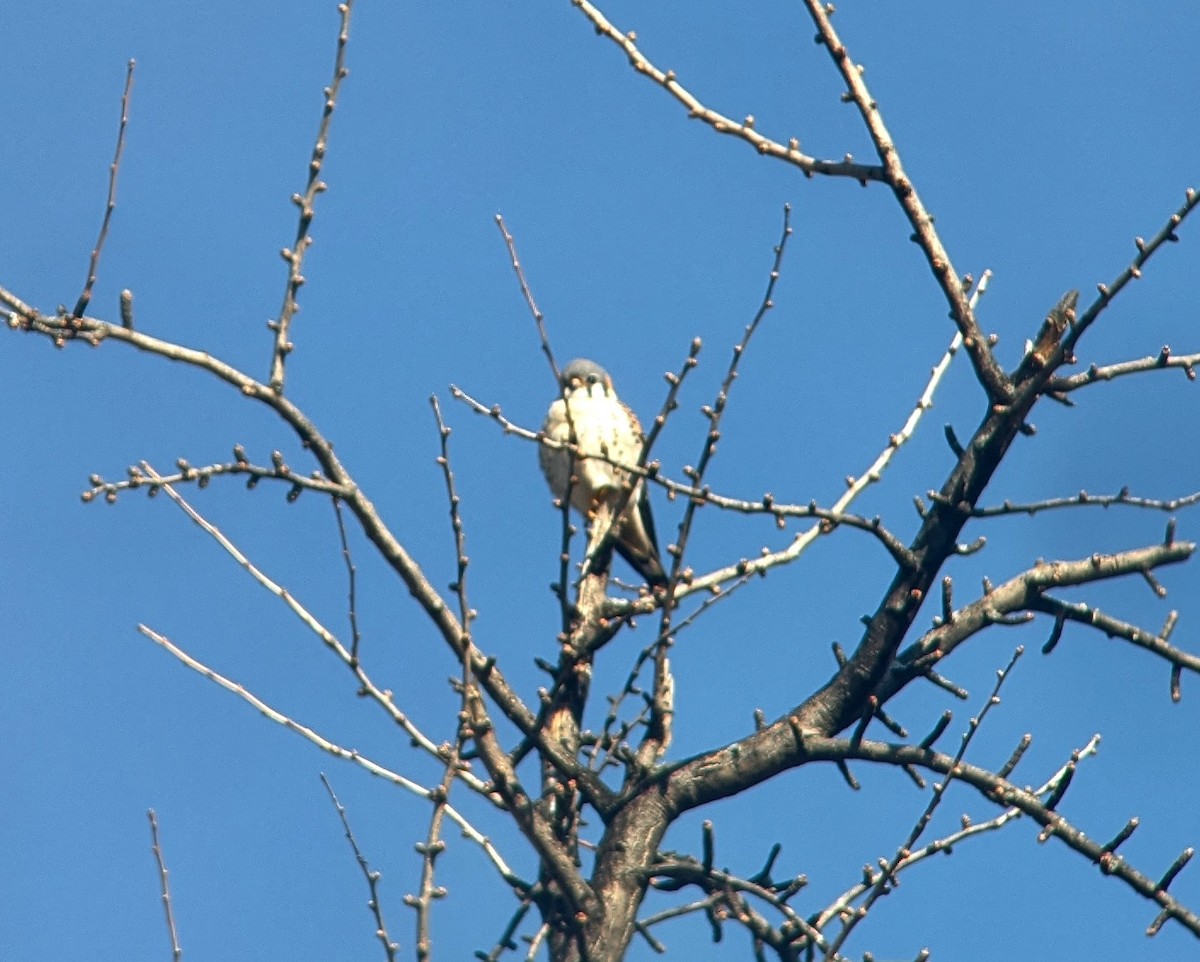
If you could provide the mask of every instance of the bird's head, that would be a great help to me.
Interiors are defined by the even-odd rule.
[[[561,383],[566,394],[582,389],[589,393],[598,386],[604,394],[612,393],[613,389],[611,377],[600,365],[588,359],[578,358],[570,362],[561,372]]]

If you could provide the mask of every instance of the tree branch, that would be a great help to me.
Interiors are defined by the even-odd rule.
[[[157,817],[153,808],[147,812],[151,831],[152,850],[158,870],[160,884],[161,898],[164,907],[166,923],[172,947],[172,957],[175,962],[179,962],[182,957],[182,948],[179,941],[172,905],[169,886],[169,875],[159,842]]]
[[[914,231],[914,238],[920,246],[950,308],[950,314],[960,333],[978,379],[992,403],[1002,403],[1011,397],[1012,385],[992,353],[989,342],[978,325],[962,284],[934,226],[933,219],[924,206],[913,183],[905,171],[893,139],[885,124],[877,102],[866,87],[861,66],[853,62],[831,23],[832,7],[821,0],[804,0],[804,4],[818,30],[818,41],[825,46],[847,86],[847,96],[857,107],[885,170],[884,180],[888,183]]]
[[[804,751],[810,760],[842,761],[853,760],[873,762],[895,766],[907,765],[947,775],[976,789],[981,796],[998,805],[1019,810],[1043,827],[1042,840],[1055,837],[1099,867],[1103,874],[1116,877],[1135,892],[1160,906],[1165,917],[1175,919],[1195,935],[1200,936],[1200,917],[1170,895],[1166,889],[1175,876],[1169,872],[1156,881],[1135,869],[1115,853],[1115,845],[1099,845],[1053,809],[1063,790],[1062,782],[1044,803],[1033,790],[1020,788],[991,771],[963,762],[955,763],[950,756],[913,746],[864,741],[855,746],[849,741],[814,737],[805,740]]]
[[[935,652],[939,661],[972,636],[1014,612],[1035,610],[1058,615],[1063,607],[1073,608],[1046,596],[1046,591],[1151,571],[1162,566],[1184,562],[1196,551],[1195,543],[1173,541],[1109,555],[1095,554],[1088,558],[1067,562],[1042,562],[986,593],[983,597],[942,619],[943,623],[898,655],[896,662],[877,694],[884,703],[921,672],[921,665]],[[1144,631],[1129,626],[1112,630],[1117,634],[1194,671],[1200,671],[1200,660],[1151,638]],[[1080,614],[1080,619],[1096,624],[1089,614]],[[1078,606],[1081,612],[1091,612],[1086,606]]]
[[[321,773],[320,778],[341,821],[346,839],[350,845],[356,861],[367,882],[370,895],[368,903],[375,921],[375,934],[383,946],[388,962],[395,962],[399,946],[391,939],[384,919],[379,890],[380,872],[372,871],[366,858],[361,851],[350,825],[345,809],[338,798],[325,774]]]
[[[98,266],[116,204],[116,194],[117,182],[124,146],[129,114],[128,109],[132,90],[136,60],[130,59],[127,65],[125,85],[121,101],[121,111],[116,148],[109,169],[108,193],[104,215],[96,244],[91,253],[87,277],[83,289],[72,313],[72,317],[79,318],[84,314],[90,302],[94,286],[97,280]]]
[[[342,82],[348,74],[345,57],[354,0],[344,0],[337,7],[341,20],[332,80],[325,89],[322,115],[308,168],[308,180],[304,194],[293,194],[291,199],[300,212],[295,239],[291,248],[284,248],[280,253],[288,267],[288,276],[279,318],[268,325],[275,333],[269,382],[272,392],[283,394],[286,356],[295,348],[290,338],[290,324],[298,310],[297,293],[306,280],[302,272],[305,253],[313,241],[309,232],[315,213],[315,200],[328,186],[319,178],[324,165],[332,117]]]
[[[841,161],[821,160],[801,153],[799,140],[792,138],[786,146],[759,133],[755,128],[755,117],[749,116],[739,123],[707,107],[678,81],[675,71],[658,69],[641,51],[636,44],[637,35],[633,30],[623,34],[588,0],[570,0],[592,24],[598,34],[610,40],[625,52],[634,70],[662,87],[687,109],[689,118],[701,120],[718,133],[743,139],[764,156],[770,156],[796,166],[808,176],[818,174],[853,178],[861,183],[885,180],[883,168],[855,163],[849,154]]]
[[[183,664],[245,701],[266,718],[299,735],[330,754],[359,766],[371,773],[421,798],[432,801],[435,792],[369,759],[357,751],[344,748],[325,738],[315,731],[270,706],[240,684],[229,679],[191,656],[164,636],[143,625],[138,625],[138,631],[172,655]],[[526,888],[529,884],[513,873],[488,837],[477,830],[456,810],[446,805],[446,814],[462,829],[464,836],[479,845],[505,881],[514,886]]]

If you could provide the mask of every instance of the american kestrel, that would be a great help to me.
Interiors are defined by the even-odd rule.
[[[637,465],[645,439],[636,415],[617,397],[609,374],[592,360],[578,359],[571,361],[561,373],[562,395],[551,404],[543,428],[544,436],[558,442],[570,442],[572,427],[580,455],[602,455],[624,464]],[[596,520],[598,509],[606,503],[613,508],[631,484],[632,474],[601,458],[573,456],[569,451],[541,445],[539,449],[540,465],[555,498],[565,498],[570,487],[570,504],[590,521]],[[668,580],[660,560],[645,482],[638,478],[616,521],[613,545],[621,556],[652,586],[664,586]]]

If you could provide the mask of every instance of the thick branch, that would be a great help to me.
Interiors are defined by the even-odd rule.
[[[1196,543],[1174,541],[1110,555],[1097,554],[1085,559],[1068,562],[1042,562],[990,591],[983,597],[952,614],[946,622],[926,635],[899,655],[892,670],[876,693],[884,703],[920,672],[913,665],[934,652],[943,658],[968,639],[1006,616],[1016,612],[1034,610],[1057,614],[1059,603],[1045,597],[1047,590],[1152,571],[1161,566],[1185,562],[1195,553]],[[1129,639],[1152,651],[1156,650],[1147,633],[1131,629],[1137,637]],[[1200,659],[1193,659],[1195,667],[1200,667]]]
[[[1055,796],[1044,802],[1032,790],[1019,787],[989,770],[961,761],[955,764],[951,756],[914,746],[865,741],[855,744],[847,740],[814,738],[805,740],[804,750],[810,760],[846,761],[855,760],[881,763],[896,766],[911,766],[954,777],[957,781],[972,786],[985,798],[1002,807],[1017,809],[1043,827],[1042,838],[1056,837],[1097,866],[1103,874],[1117,877],[1136,893],[1156,903],[1167,917],[1174,918],[1195,935],[1200,936],[1200,917],[1169,894],[1163,881],[1157,881],[1133,868],[1110,847],[1096,842],[1054,810]]]

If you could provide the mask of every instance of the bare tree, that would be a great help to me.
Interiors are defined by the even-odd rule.
[[[661,406],[634,456],[586,444],[572,414],[557,437],[508,415],[498,399],[452,386],[457,412],[475,411],[515,442],[570,465],[561,497],[561,553],[554,597],[560,631],[535,649],[548,682],[534,694],[509,679],[513,669],[477,636],[470,592],[469,524],[458,487],[447,404],[431,399],[457,568],[452,584],[442,591],[289,389],[288,362],[333,122],[346,79],[353,0],[342,3],[335,59],[303,190],[292,197],[298,212],[296,235],[285,251],[285,294],[272,326],[265,380],[184,341],[148,333],[127,290],[115,321],[89,313],[117,195],[135,68],[130,62],[103,220],[82,292],[71,308],[45,309],[23,299],[19,278],[4,279],[0,297],[8,327],[66,347],[129,348],[197,369],[272,415],[304,447],[313,464],[293,465],[279,452],[258,460],[238,443],[227,461],[162,469],[144,460],[118,481],[94,475],[84,500],[113,502],[132,490],[168,497],[253,579],[295,614],[351,676],[351,691],[371,701],[443,774],[425,781],[339,743],[213,668],[155,627],[140,625],[142,634],[188,666],[311,743],[427,801],[431,814],[414,895],[416,958],[434,955],[433,909],[442,895],[437,869],[450,823],[478,848],[514,897],[511,921],[481,958],[532,957],[600,962],[625,958],[637,939],[662,952],[661,924],[683,915],[703,916],[716,939],[733,926],[746,931],[754,958],[845,960],[850,937],[908,871],[934,855],[1024,819],[1079,858],[1153,905],[1150,935],[1171,922],[1200,937],[1200,916],[1170,891],[1193,850],[1166,866],[1138,864],[1121,853],[1139,821],[1113,827],[1080,825],[1059,811],[1080,765],[1097,750],[1096,738],[1081,745],[1053,770],[1016,776],[1029,736],[1000,765],[977,761],[968,751],[1022,652],[999,658],[995,689],[974,699],[974,718],[958,724],[947,709],[929,731],[909,732],[890,707],[902,692],[927,684],[949,703],[971,696],[942,673],[947,656],[1008,626],[1038,625],[1050,653],[1068,631],[1091,632],[1142,649],[1167,668],[1170,698],[1180,700],[1183,672],[1200,672],[1200,658],[1174,643],[1175,611],[1153,626],[1102,612],[1084,591],[1131,575],[1162,597],[1161,570],[1191,559],[1196,544],[1177,537],[1174,518],[1150,541],[1041,560],[1023,570],[996,573],[977,592],[959,586],[953,565],[1004,535],[1001,519],[1118,507],[1174,514],[1200,499],[1184,491],[1165,501],[1130,491],[1064,493],[1037,501],[988,503],[984,495],[1000,468],[1019,456],[1038,412],[1116,383],[1178,370],[1192,380],[1200,355],[1161,350],[1144,358],[1087,364],[1086,336],[1161,249],[1174,242],[1200,199],[1190,188],[1095,293],[1067,292],[1027,329],[1028,341],[1016,366],[1005,367],[978,316],[990,273],[967,277],[947,251],[860,67],[834,26],[832,6],[804,0],[820,44],[871,140],[873,159],[823,158],[714,109],[588,0],[572,0],[580,16],[645,78],[711,131],[744,141],[766,159],[798,169],[813,192],[840,178],[892,195],[954,324],[946,351],[874,460],[854,473],[834,503],[725,493],[709,477],[744,360],[791,266],[792,211],[786,208],[763,274],[764,293],[737,340],[715,396],[703,409],[707,427],[695,461],[676,472],[656,459],[656,443],[669,430],[705,348],[694,338],[669,374]],[[722,603],[836,536],[886,556],[890,581],[868,602],[861,634],[847,650],[835,642],[829,672],[773,719],[736,691],[719,694],[722,710],[747,720],[738,738],[679,756],[671,750],[677,710],[672,659],[678,638]],[[762,856],[757,871],[723,869],[711,820],[702,823],[696,849],[672,852],[664,842],[671,826],[798,769],[833,766],[852,790],[860,768],[879,766],[903,772],[924,794],[908,833],[829,902],[804,901],[805,876],[780,867],[778,846]],[[183,492],[236,478],[254,486],[282,485],[290,501],[324,495],[335,508],[349,593],[349,634],[343,638],[194,506]],[[455,737],[440,741],[411,719],[401,684],[372,670],[372,647],[360,638],[353,543],[360,534],[403,584],[454,672]],[[903,534],[909,520],[858,513],[855,507],[919,430],[954,357],[962,354],[974,379],[977,411],[970,432],[944,427],[952,465],[925,464],[926,484],[915,493],[916,532]],[[663,584],[620,586],[621,522],[651,488],[679,507],[662,543]],[[698,571],[689,550],[702,511],[800,529],[761,553]],[[572,388],[508,225],[496,223],[561,401]],[[326,782],[369,888],[376,932],[387,959],[399,957],[396,927],[344,807]],[[621,639],[638,620],[653,627],[622,684],[598,698],[591,684]],[[932,823],[952,784],[971,791],[989,815],[937,833]],[[624,482],[592,499],[584,539],[570,503],[598,466]],[[154,815],[154,842],[174,954],[181,952]],[[728,646],[742,644],[759,630],[749,611]],[[666,908],[646,910],[650,893],[671,894]],[[517,829],[506,851],[495,839],[509,823]]]

